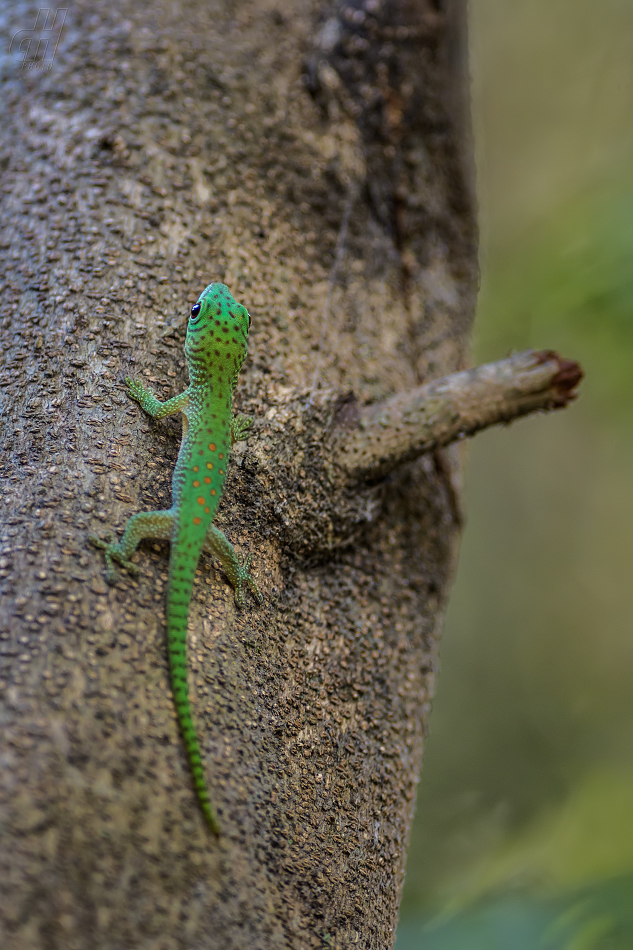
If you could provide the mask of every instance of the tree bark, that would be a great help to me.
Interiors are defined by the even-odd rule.
[[[357,429],[348,407],[367,405],[465,367],[477,276],[464,61],[464,4],[431,0],[371,0],[349,3],[190,2],[151,4],[78,0],[69,11],[50,70],[7,65],[3,79],[1,368],[3,499],[0,558],[2,767],[1,946],[15,948],[387,948],[392,944],[437,658],[438,637],[457,548],[459,463],[454,450],[441,449],[343,486],[338,449]],[[142,574],[107,588],[101,554],[86,545],[88,535],[121,528],[134,511],[169,507],[171,474],[179,443],[179,423],[152,423],[124,396],[123,377],[138,377],[164,399],[186,388],[183,348],[187,309],[207,282],[222,279],[253,316],[248,359],[237,388],[237,408],[258,419],[249,443],[237,446],[217,523],[252,562],[266,603],[236,613],[230,588],[201,561],[190,613],[190,687],[210,792],[223,830],[218,842],[208,836],[193,794],[170,695],[164,637],[165,544],[144,545],[136,558]],[[8,34],[32,27],[38,5],[13,3],[5,15]]]

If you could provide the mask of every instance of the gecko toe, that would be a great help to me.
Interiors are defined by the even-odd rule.
[[[89,543],[98,548],[104,550],[108,550],[108,549],[112,543],[113,537],[112,532],[108,532],[103,539],[95,535],[90,535],[88,538]]]

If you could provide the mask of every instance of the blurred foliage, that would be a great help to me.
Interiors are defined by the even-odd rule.
[[[408,863],[403,915],[421,907],[443,907],[464,892],[469,869],[480,875],[483,859],[500,853],[542,814],[565,806],[573,792],[595,772],[633,763],[633,703],[631,698],[633,587],[630,582],[633,559],[633,507],[631,503],[633,439],[612,439],[575,410],[523,421],[507,430],[490,430],[473,444],[467,479],[466,507],[468,518],[457,581],[450,602],[441,657],[441,667]],[[633,788],[629,822],[633,825]]]
[[[629,950],[633,945],[633,583],[633,121],[633,73],[630,50],[633,10],[630,0],[471,0],[471,57],[481,225],[482,282],[475,342],[476,360],[488,360],[525,347],[552,348],[580,361],[587,372],[578,403],[567,411],[478,436],[471,448],[466,484],[467,526],[442,649],[442,663],[409,854],[397,948],[403,950]]]
[[[633,800],[633,774],[597,770],[573,787],[567,800],[558,807],[537,814],[531,824],[509,839],[492,855],[470,870],[462,883],[454,904],[467,904],[506,887],[552,891],[568,891],[572,888],[593,888],[593,881],[624,879],[633,869],[633,822],[631,818],[631,804]],[[633,889],[629,894],[629,914],[633,916]]]
[[[396,950],[516,950],[630,950],[633,945],[633,874],[554,898],[527,896],[521,898],[502,896],[459,913],[443,916],[427,923],[406,921],[399,929]]]
[[[521,348],[536,347],[560,348],[591,368],[590,389],[600,397],[596,407],[602,413],[629,414],[633,398],[633,182],[632,178],[570,199],[545,221],[532,226],[513,246],[499,250],[489,258],[480,296],[478,336],[479,347],[488,355]]]

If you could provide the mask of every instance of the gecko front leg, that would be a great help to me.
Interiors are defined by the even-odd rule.
[[[127,376],[125,380],[128,396],[138,403],[145,412],[155,419],[161,419],[169,415],[185,410],[189,402],[189,389],[165,402],[160,401],[139,382]]]

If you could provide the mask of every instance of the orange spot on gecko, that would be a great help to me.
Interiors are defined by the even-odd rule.
[[[201,505],[205,505],[205,500],[203,497],[199,497],[195,500],[197,500],[197,503]]]
[[[211,489],[210,493],[213,497],[214,496],[216,495],[216,491],[215,489]]]
[[[210,509],[208,507],[206,508],[205,509],[205,513],[210,513]]]
[[[223,453],[219,453],[219,458],[221,459],[225,458],[224,457]]]
[[[204,478],[204,482],[207,484],[210,484],[211,482],[211,478],[207,476]]]
[[[196,487],[200,487],[200,481],[196,480],[193,482],[193,486]]]
[[[199,525],[201,522],[201,518],[196,516],[196,517],[193,518],[193,524],[195,525]]]
[[[194,472],[198,472],[199,471],[199,467],[197,466],[193,466],[193,470]]]
[[[210,443],[209,446],[209,450],[214,451],[216,450],[216,444],[214,443]],[[221,455],[220,457],[222,457]]]

